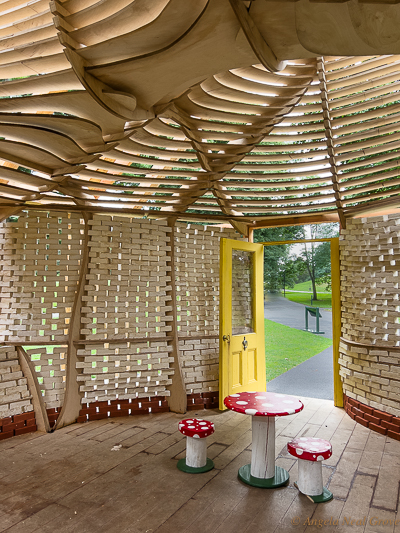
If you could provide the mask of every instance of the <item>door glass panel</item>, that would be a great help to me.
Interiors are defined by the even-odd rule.
[[[253,298],[254,262],[254,252],[238,250],[232,250],[232,334],[237,335],[249,333],[254,333]]]

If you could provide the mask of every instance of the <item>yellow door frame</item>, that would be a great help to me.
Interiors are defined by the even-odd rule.
[[[338,407],[343,407],[343,388],[339,370],[340,370],[339,361],[339,345],[341,333],[341,309],[340,286],[340,269],[339,246],[339,238],[322,238],[318,239],[309,239],[281,241],[265,242],[257,243],[266,246],[289,244],[299,244],[317,242],[330,242],[331,272],[332,284],[332,326],[333,348],[333,365],[334,387],[334,405]]]

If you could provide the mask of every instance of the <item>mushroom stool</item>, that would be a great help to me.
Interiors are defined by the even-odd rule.
[[[215,432],[215,428],[213,423],[202,419],[185,419],[180,421],[178,427],[180,432],[187,437],[186,442],[186,458],[178,460],[177,468],[183,471],[190,473],[201,473],[206,472],[214,468],[214,464],[212,460],[207,458],[207,447],[206,438]]]
[[[293,440],[287,444],[287,449],[290,454],[298,459],[298,480],[295,484],[299,491],[307,496],[316,503],[326,502],[333,498],[333,494],[323,486],[322,473],[322,461],[332,456],[332,447],[329,441],[317,438],[305,437],[301,437]]]

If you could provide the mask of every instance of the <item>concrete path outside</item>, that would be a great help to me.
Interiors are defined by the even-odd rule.
[[[271,381],[267,385],[267,391],[291,394],[297,396],[333,400],[333,355],[332,346],[323,351]],[[267,293],[264,308],[265,318],[296,329],[305,329],[305,310],[304,305],[289,301],[278,294]],[[332,338],[332,317],[331,310],[320,309],[321,316],[320,323],[320,330],[325,332],[323,336],[327,338]],[[310,317],[309,326],[315,330],[315,319]]]

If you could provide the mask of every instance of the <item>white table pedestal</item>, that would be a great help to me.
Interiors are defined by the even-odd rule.
[[[261,417],[252,416],[252,447],[251,470],[251,475],[257,478],[262,478],[266,479],[275,477],[275,417]]]
[[[243,466],[239,470],[238,477],[244,482],[249,485],[261,488],[273,488],[285,485],[289,479],[289,473],[284,469],[275,465],[275,417],[271,416],[252,416],[252,452],[251,463]]]

